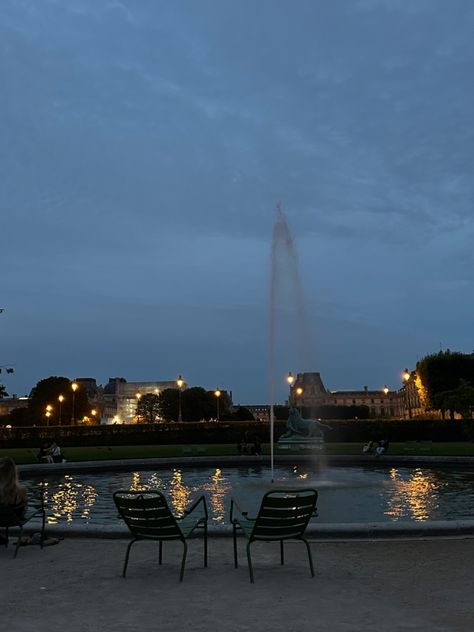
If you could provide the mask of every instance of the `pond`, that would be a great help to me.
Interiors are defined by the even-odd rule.
[[[159,489],[165,494],[174,512],[181,513],[199,495],[204,494],[208,502],[210,524],[220,525],[229,524],[230,498],[234,497],[252,515],[259,506],[262,495],[271,488],[292,487],[315,487],[319,493],[317,523],[389,522],[474,519],[474,470],[396,467],[323,467],[303,465],[275,467],[275,484],[271,484],[268,467],[240,465],[235,467],[209,468],[187,468],[175,467],[166,470],[64,474],[24,480],[28,488],[44,487],[48,524],[106,526],[120,524],[112,498],[113,492],[119,489]]]

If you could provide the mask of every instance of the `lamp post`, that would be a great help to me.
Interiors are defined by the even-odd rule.
[[[65,398],[64,397],[61,393],[58,397],[59,404],[59,408],[58,425],[61,425],[62,421],[62,404]]]
[[[48,427],[49,425],[49,420],[52,414],[53,407],[52,406],[48,404],[46,407],[46,411],[45,414]]]
[[[389,393],[389,389],[387,385],[385,385],[383,389],[384,394],[387,395]]]
[[[137,392],[136,394],[136,398],[137,402],[135,413],[136,418],[136,422],[139,423],[140,421],[140,416],[138,412],[138,408],[141,396],[141,393]]]
[[[412,412],[411,405],[410,394],[408,390],[408,385],[410,378],[410,373],[407,368],[404,371],[403,375],[403,379],[405,383],[405,404],[408,410],[408,418],[411,419],[412,417]]]
[[[91,412],[92,418],[93,416],[94,424],[96,423],[96,419],[97,411],[96,409],[92,409]]]
[[[302,387],[297,387],[296,392],[298,397],[299,409],[300,415],[302,415],[302,406],[301,397],[304,391]]]
[[[71,426],[75,425],[75,394],[79,386],[76,382],[72,382],[71,387],[73,392],[72,401]]]
[[[184,384],[184,381],[181,375],[179,375],[176,381],[176,383],[178,387],[178,422],[182,422],[182,414],[181,395],[181,390]]]
[[[221,392],[219,388],[217,388],[214,393],[214,394],[216,398],[216,402],[217,416],[216,418],[218,422],[220,418],[219,411],[219,399],[221,395]]]

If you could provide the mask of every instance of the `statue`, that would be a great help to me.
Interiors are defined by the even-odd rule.
[[[304,419],[296,408],[291,408],[287,422],[287,432],[280,437],[279,442],[289,442],[293,441],[298,442],[312,441],[317,442],[324,442],[323,428],[331,429],[331,427],[318,421],[311,419]]]

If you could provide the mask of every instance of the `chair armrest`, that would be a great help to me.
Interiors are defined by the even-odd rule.
[[[204,511],[204,515],[207,522],[208,518],[208,513],[206,499],[204,495],[202,495],[187,509],[184,511],[184,515],[179,519],[181,519],[189,515],[202,503]]]
[[[234,509],[240,513],[240,514],[248,520],[255,521],[255,518],[250,518],[248,517],[248,513],[247,511],[243,511],[239,504],[238,503],[234,498],[231,498],[230,515],[230,522],[233,523],[235,519],[234,516]]]
[[[44,511],[45,507],[44,498],[44,489],[37,489],[32,492],[28,492],[27,507],[30,511],[36,511],[34,512]]]

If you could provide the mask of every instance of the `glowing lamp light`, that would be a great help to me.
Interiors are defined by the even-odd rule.
[[[385,385],[383,389],[384,394],[387,395],[389,393],[389,389],[387,385]]]
[[[292,386],[293,384],[295,379],[291,371],[288,374],[286,379],[289,385]]]

